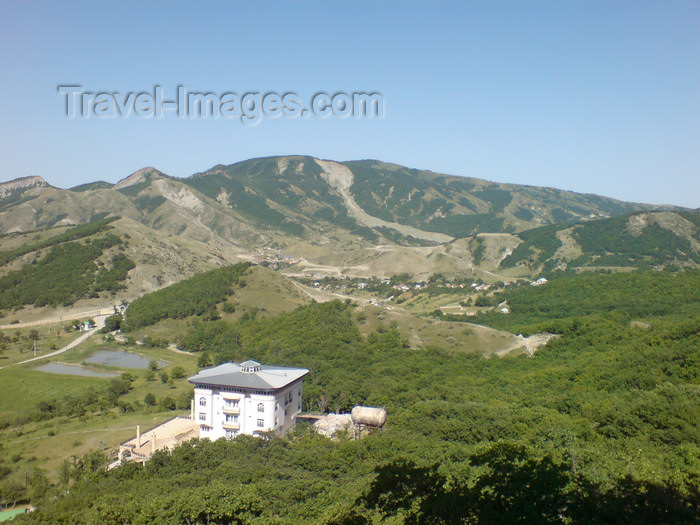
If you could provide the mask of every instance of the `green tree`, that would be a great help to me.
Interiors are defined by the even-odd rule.
[[[212,362],[210,353],[206,351],[203,351],[199,356],[197,362],[197,366],[200,368],[205,368],[209,366],[211,366]]]
[[[105,321],[105,325],[100,331],[104,333],[115,331],[120,329],[122,321],[122,315],[119,313],[107,317]]]
[[[236,310],[235,306],[236,305],[231,302],[228,301],[223,303],[223,311],[226,313],[234,313]]]
[[[186,373],[183,367],[179,366],[175,366],[171,371],[171,374],[170,374],[173,379],[180,379],[185,377]]]
[[[487,467],[487,471],[477,478],[475,485],[467,491],[478,522],[498,524],[523,523],[560,523],[561,519],[570,503],[570,498],[566,488],[570,480],[566,466],[555,463],[548,455],[540,459],[530,455],[525,447],[503,443],[494,445],[485,452],[471,456],[470,461],[473,466]]]
[[[167,410],[176,410],[177,406],[176,402],[171,397],[167,396],[160,400],[159,405],[162,409]]]

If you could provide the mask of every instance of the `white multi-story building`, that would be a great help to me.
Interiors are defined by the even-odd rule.
[[[232,438],[240,434],[254,435],[262,432],[273,431],[280,435],[295,425],[297,415],[301,412],[303,378],[310,370],[304,369],[261,365],[254,361],[249,360],[242,363],[227,363],[201,371],[188,380],[195,386],[193,416],[200,428],[200,437],[215,440],[222,437]]]

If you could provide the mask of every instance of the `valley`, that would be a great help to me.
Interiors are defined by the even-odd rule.
[[[687,516],[697,496],[697,406],[700,219],[698,211],[622,202],[546,188],[522,187],[432,173],[375,161],[337,163],[305,157],[269,157],[215,168],[178,180],[148,167],[114,184],[98,182],[63,191],[36,177],[0,185],[0,442],[0,498],[4,505],[27,501],[38,507],[29,522],[60,522],[67,508],[84,522],[154,522],[163,517],[164,496],[176,522],[189,519],[183,505],[195,492],[229,499],[246,523],[290,522],[302,515],[312,522],[347,523],[358,517],[381,522],[395,511],[376,505],[374,497],[402,501],[396,487],[417,482],[420,493],[402,513],[408,519],[430,516],[430,498],[447,498],[460,520],[474,519],[488,493],[517,490],[512,479],[493,486],[490,475],[511,470],[518,476],[556,475],[562,484],[532,489],[527,498],[551,497],[567,519],[583,521],[592,491],[600,501],[621,501],[623,493],[638,512],[650,512],[646,494],[663,491],[680,516]],[[144,469],[125,465],[106,472],[120,443],[175,416],[189,417],[192,387],[186,380],[204,367],[248,360],[309,369],[301,404],[305,414],[347,413],[356,405],[385,407],[387,426],[360,439],[320,437],[302,423],[288,436],[186,444],[171,452],[158,452]],[[225,495],[198,474],[216,456],[215,472],[236,490]],[[175,479],[181,488],[173,493],[160,489]],[[269,473],[284,472],[282,485]],[[383,475],[395,480],[382,487]],[[604,504],[591,511],[604,515]]]

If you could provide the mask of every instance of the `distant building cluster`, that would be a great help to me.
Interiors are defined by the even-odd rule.
[[[270,253],[265,253],[259,256],[250,257],[249,261],[255,264],[261,264],[273,266],[287,266],[297,264],[306,261],[306,259],[302,257],[298,257],[290,254],[281,254],[268,248],[264,250]]]

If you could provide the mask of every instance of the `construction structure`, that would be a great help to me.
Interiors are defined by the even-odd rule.
[[[386,409],[382,408],[361,406],[355,406],[352,410],[350,414],[337,414],[333,413],[322,415],[303,415],[302,419],[312,424],[316,432],[327,437],[337,437],[338,432],[347,432],[348,437],[355,439],[359,438],[366,434],[382,428],[386,421],[387,417]]]
[[[183,442],[199,437],[199,427],[191,418],[175,417],[152,429],[142,434],[140,424],[136,428],[136,437],[125,442],[120,445],[117,460],[108,467],[113,468],[125,461],[132,461],[140,463],[144,463],[149,460],[154,453],[159,450],[171,450]]]

